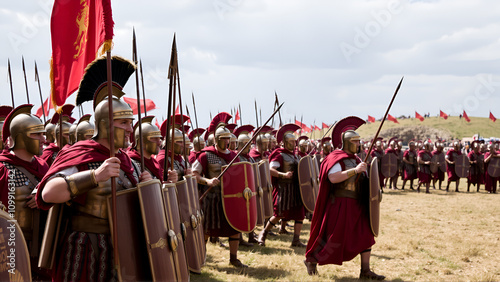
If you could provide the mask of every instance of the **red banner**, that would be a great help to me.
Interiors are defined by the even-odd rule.
[[[446,120],[448,117],[448,115],[442,111],[440,109],[440,117],[444,118]]]
[[[314,130],[321,130],[321,128],[317,127],[319,126],[314,125]]]
[[[494,123],[496,120],[495,116],[491,113],[491,110],[489,116],[489,117]]]
[[[424,117],[419,114],[419,113],[415,111],[415,118],[419,119],[420,121],[424,121]]]
[[[234,120],[234,122],[238,122],[236,121],[240,120],[240,117],[238,109],[237,108]]]
[[[466,121],[469,122],[470,122],[470,119],[466,113],[464,109],[463,114],[463,116]]]
[[[48,119],[49,115],[50,109],[53,109],[52,104],[53,103],[49,103],[49,96],[43,103],[43,105],[38,108],[35,114],[37,116],[40,118],[44,115],[43,114],[42,106],[45,111],[45,115]]]
[[[136,115],[138,114],[137,103],[137,99],[125,97],[123,97],[123,100],[128,104],[129,104],[133,111],[133,114]],[[145,102],[146,107],[146,111],[149,111],[157,108],[154,102],[150,99],[146,99]],[[144,114],[144,100],[142,99],[140,99],[140,105],[141,113]]]
[[[306,133],[311,131],[311,129],[304,124],[296,120],[295,119],[295,124],[301,127],[302,131],[302,132],[306,132]]]
[[[387,120],[392,121],[395,123],[398,123],[399,125],[399,123],[396,118],[389,114],[388,113]]]
[[[104,45],[103,51],[110,49],[113,36],[113,21],[110,0],[81,0],[77,1],[59,0],[55,0],[53,7],[51,18],[51,28],[52,50],[51,89],[52,103],[58,106],[62,106],[70,95],[78,89],[81,79],[88,64],[95,60],[98,54],[99,49]]]
[[[322,129],[327,129],[330,127],[325,123],[323,121],[322,125]]]
[[[368,116],[368,117],[367,121],[371,123],[374,123],[376,121],[375,118],[369,115]]]

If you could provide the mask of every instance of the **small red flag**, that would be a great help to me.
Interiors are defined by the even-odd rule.
[[[175,112],[175,114],[180,114],[179,107],[179,105],[177,105]]]
[[[129,104],[133,111],[133,114],[136,115],[138,114],[137,99],[125,97],[123,97],[123,100],[128,104]],[[157,108],[154,102],[150,99],[146,99],[146,104],[145,102],[146,107],[146,111],[149,111]],[[142,98],[140,101],[140,108],[143,115],[144,113],[143,114],[144,105],[144,101]]]
[[[323,121],[322,125],[322,129],[327,129],[330,127],[325,123]]]
[[[321,128],[317,127],[319,126],[314,125],[314,130],[321,130]]]
[[[311,129],[304,124],[296,120],[295,123],[297,125],[301,127],[302,131],[302,132],[306,132],[306,133],[311,131]]]
[[[236,112],[234,122],[238,122],[236,121],[240,120],[239,110],[237,108]]]
[[[440,117],[444,118],[446,120],[448,117],[448,115],[442,111],[440,109]]]
[[[387,120],[393,121],[394,123],[398,123],[399,125],[399,123],[396,118],[389,114],[388,113]]]
[[[158,124],[158,119],[155,119],[155,124],[160,130],[161,127],[159,123]]]
[[[70,95],[78,89],[82,77],[88,64],[95,60],[99,50],[102,46],[102,53],[111,49],[113,34],[113,21],[110,0],[82,0],[78,1],[56,0],[54,3],[51,18],[51,32],[52,48],[51,71],[51,101],[54,105],[62,106]]]
[[[463,116],[466,121],[469,122],[470,122],[470,119],[466,113],[464,109],[463,114]]]
[[[376,121],[375,118],[369,115],[368,116],[368,122],[373,123]]]
[[[44,110],[45,108],[45,116],[48,117],[49,117],[50,108],[51,109],[53,108],[51,103],[49,103],[49,97],[44,101],[43,106]],[[43,115],[42,106],[40,106],[37,110],[35,115],[39,117],[40,119]]]
[[[496,120],[495,116],[491,113],[491,110],[489,116],[489,117],[494,123]]]
[[[419,119],[420,121],[424,121],[424,117],[419,114],[419,113],[415,111],[415,118]]]

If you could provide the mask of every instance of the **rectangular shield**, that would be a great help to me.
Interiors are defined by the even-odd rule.
[[[310,212],[314,212],[314,209],[317,197],[318,185],[316,178],[314,176],[315,172],[313,166],[313,161],[309,155],[308,155],[299,159],[298,168],[298,177],[299,181],[300,191],[301,198],[305,208]]]
[[[380,187],[379,175],[378,166],[378,160],[376,156],[372,160],[370,167],[369,181],[369,185],[370,195],[369,202],[370,222],[371,230],[374,236],[377,237],[379,233],[380,217],[380,204],[382,197],[382,193]]]
[[[273,214],[273,204],[272,189],[273,189],[271,181],[269,160],[265,159],[266,160],[262,160],[258,163],[259,165],[259,173],[261,181],[263,192],[264,209],[265,219],[270,218]]]
[[[152,275],[153,281],[166,281],[181,280],[181,272],[187,272],[187,269],[181,269],[181,262],[179,258],[177,250],[180,249],[184,251],[182,247],[183,244],[182,235],[180,239],[177,232],[167,225],[167,220],[164,201],[163,202],[162,189],[159,180],[154,179],[149,181],[139,183],[137,186],[139,197],[142,219],[144,228],[148,254]],[[178,214],[178,206],[177,208],[177,216]]]
[[[261,180],[259,172],[259,168],[258,163],[252,163],[252,168],[254,175],[254,180],[256,187],[257,196],[256,200],[257,206],[257,226],[263,226],[265,220],[264,207],[263,190],[261,184]]]
[[[145,234],[141,215],[137,210],[139,203],[139,196],[136,188],[119,191],[116,193],[117,229],[117,245],[119,257],[117,260],[118,269],[117,273],[119,281],[147,281],[152,279],[145,238]],[[111,232],[113,235],[113,219],[111,213],[111,195],[107,199],[109,219],[111,228]]]

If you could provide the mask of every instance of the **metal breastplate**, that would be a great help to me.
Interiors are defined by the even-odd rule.
[[[37,183],[32,183],[27,176],[13,165],[9,163],[3,163],[9,171],[9,186],[13,184],[15,188],[15,193],[14,191],[15,199],[15,218],[23,231],[27,240],[30,240],[33,229],[33,209],[24,206],[26,203],[26,199],[32,192]]]
[[[281,153],[281,155],[283,159],[283,172],[287,172],[289,171],[296,172],[297,170],[298,163],[298,159],[293,155],[288,154],[284,153]]]
[[[83,205],[77,204],[73,204],[73,207],[76,212],[73,216],[72,222],[73,230],[93,232],[87,228],[96,228],[98,231],[100,227],[109,229],[108,222],[107,198],[111,193],[111,178],[104,182],[99,182],[98,186],[88,191],[86,195],[86,200]],[[116,187],[117,191],[127,189],[133,187],[132,182],[126,177],[124,172],[120,169],[120,176],[116,178]],[[102,163],[97,162],[88,164],[89,169],[97,169]],[[135,169],[134,177],[138,180],[137,173],[137,169]],[[102,232],[94,232],[98,234]],[[88,226],[93,225],[95,226]]]
[[[413,164],[415,163],[415,155],[413,153],[409,153],[408,156],[408,161]]]
[[[298,164],[298,158],[294,155],[287,154],[285,153],[281,153],[281,155],[283,159],[283,166],[282,171],[286,173],[287,172],[292,171],[293,175],[292,179],[286,179],[282,178],[278,179],[279,184],[280,183],[298,183],[298,174],[297,170]]]
[[[335,184],[337,190],[338,189],[346,190],[354,192],[356,191],[356,176],[351,176],[353,177],[350,177],[346,180],[342,182],[338,183]],[[355,159],[354,159],[347,158],[342,160],[343,164],[344,162],[345,170],[354,169],[357,165]]]
[[[182,165],[178,160],[174,159],[173,165],[174,171],[175,169],[178,175],[178,181],[182,180],[185,173],[184,174],[185,161],[182,162]],[[170,156],[168,159],[170,163],[171,159]]]
[[[222,166],[227,164],[225,160],[212,153],[208,152],[206,152],[207,159],[208,163],[208,174],[207,178],[211,178],[218,177],[221,172],[222,168]],[[209,192],[214,193],[219,193],[220,191],[220,185],[216,186],[214,186],[212,190]]]

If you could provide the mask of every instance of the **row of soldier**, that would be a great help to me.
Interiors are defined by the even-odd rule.
[[[172,251],[177,244],[186,247],[185,272],[180,257],[172,259],[177,273],[167,277],[183,280],[187,270],[198,274],[205,260],[204,242],[210,237],[229,237],[230,264],[239,268],[248,267],[237,258],[238,245],[242,241],[241,230],[227,220],[221,194],[222,179],[218,178],[224,166],[233,161],[257,164],[255,174],[260,166],[261,179],[267,179],[267,184],[256,185],[254,194],[262,194],[258,186],[266,189],[266,210],[261,223],[264,228],[258,237],[249,229],[249,241],[263,246],[274,225],[283,220],[282,234],[288,220],[294,220],[292,247],[305,247],[299,237],[306,211],[298,187],[297,165],[300,158],[309,154],[318,160],[327,156],[332,147],[328,137],[322,140],[317,147],[303,137],[297,140],[298,126],[293,124],[282,125],[277,131],[266,125],[256,130],[252,125],[235,126],[228,123],[232,116],[223,112],[215,116],[207,129],[194,129],[188,134],[186,124],[189,117],[182,115],[172,116],[174,127],[169,132],[169,142],[165,141],[168,125],[166,120],[159,128],[152,123],[153,117],[143,117],[141,123],[132,124],[134,118],[131,107],[121,99],[123,87],[135,68],[132,62],[114,56],[113,71],[122,75],[113,75],[113,121],[108,120],[107,78],[104,74],[105,59],[99,59],[89,66],[81,82],[77,97],[92,96],[94,113],[82,116],[77,122],[72,116],[73,105],[67,104],[45,124],[31,112],[33,105],[22,105],[17,107],[1,106],[2,128],[2,152],[0,156],[0,198],[3,210],[19,224],[28,247],[33,280],[57,280],[85,281],[101,277],[108,281],[114,277],[127,280],[124,275],[130,275],[123,269],[116,271],[113,267],[113,252],[108,201],[111,191],[111,179],[116,178],[118,194],[147,184],[156,179],[173,186],[175,193],[169,196],[180,198],[164,205],[179,206],[181,220],[188,232],[182,230],[175,232],[168,243]],[[252,149],[248,146],[242,150],[250,140],[253,130],[258,131]],[[61,224],[54,231],[52,219],[67,222],[64,229]],[[108,134],[111,126],[114,132],[111,146]],[[150,274],[136,277],[155,278],[155,270]],[[207,194],[200,205],[197,200],[201,194]],[[140,208],[144,215],[147,204],[141,202]],[[189,205],[189,211],[183,218],[183,207]],[[112,146],[115,151],[114,157],[109,157]],[[120,254],[121,265],[127,259]],[[145,251],[156,245],[152,241]],[[121,241],[125,235],[117,231]],[[58,248],[49,248],[50,243]],[[141,171],[142,160],[145,167]],[[94,125],[90,122],[93,115]]]
[[[402,140],[393,136],[386,144],[382,138],[375,141],[375,148],[368,158],[377,157],[380,161],[379,166],[381,187],[388,185],[388,189],[397,189],[397,181],[400,176],[403,182],[401,189],[405,188],[406,183],[410,181],[410,189],[414,190],[414,180],[418,181],[416,190],[420,193],[420,187],[424,185],[428,194],[431,183],[435,190],[437,182],[440,191],[446,174],[447,178],[446,192],[450,190],[450,183],[455,182],[455,191],[459,192],[460,178],[467,178],[467,193],[472,185],[476,186],[476,191],[480,192],[480,186],[485,184],[485,190],[489,193],[495,193],[500,174],[500,154],[499,149],[500,141],[492,142],[486,145],[484,140],[476,140],[471,143],[472,150],[466,155],[463,149],[463,145],[458,141],[451,142],[449,148],[444,140],[439,140],[433,143],[429,140],[423,142],[412,140],[408,143],[408,148],[403,151]],[[362,159],[365,155],[370,143],[364,143],[365,151],[358,154]],[[385,143],[388,147],[384,150]]]

